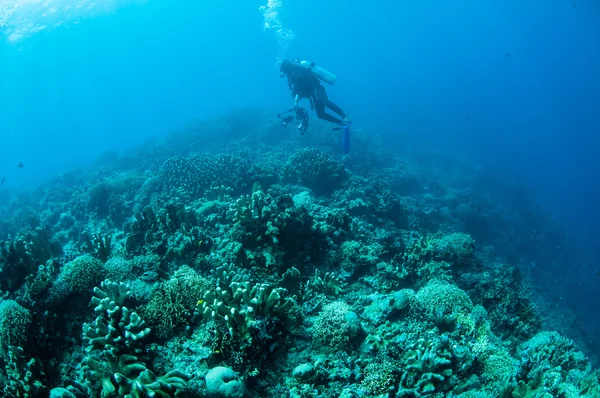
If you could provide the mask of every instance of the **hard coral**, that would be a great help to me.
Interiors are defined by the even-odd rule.
[[[96,296],[92,298],[92,303],[96,306],[94,310],[98,315],[93,323],[84,325],[84,339],[87,355],[83,361],[84,378],[98,383],[100,397],[109,397],[114,395],[132,397],[153,397],[157,395],[168,396],[178,390],[185,388],[186,382],[190,376],[182,372],[172,371],[158,378],[147,366],[144,360],[145,352],[145,345],[142,341],[150,334],[150,329],[145,327],[145,322],[135,313],[124,306],[129,293],[127,284],[117,284],[107,280],[101,283],[101,288],[94,288]]]
[[[71,294],[80,294],[89,292],[103,277],[105,273],[102,262],[88,254],[77,257],[63,266],[56,281],[51,289],[50,295],[52,300],[60,301]]]
[[[362,335],[362,328],[357,314],[353,312],[347,304],[341,301],[337,301],[325,306],[317,318],[313,326],[314,338],[313,342],[317,348],[332,349],[351,349],[356,342],[357,338]]]
[[[0,300],[0,350],[4,353],[8,352],[9,346],[19,346],[25,343],[30,325],[32,321],[32,317],[29,311],[13,300]]]
[[[346,172],[342,164],[337,161],[330,155],[325,152],[315,148],[304,148],[297,151],[292,155],[288,164],[284,170],[285,179],[290,182],[299,184],[311,189],[318,194],[325,194],[333,192],[336,189],[340,188],[346,177]]]
[[[143,315],[150,325],[155,327],[156,334],[159,338],[163,339],[171,337],[176,330],[186,325],[194,311],[198,300],[209,288],[209,282],[188,266],[181,266],[174,274],[172,278],[162,283],[151,295],[148,303],[143,309]]]
[[[276,287],[268,283],[253,283],[249,281],[248,274],[238,271],[238,268],[231,264],[227,264],[217,269],[213,281],[216,285],[216,290],[205,293],[201,305],[201,312],[207,318],[220,320],[226,324],[230,334],[237,339],[244,339],[252,341],[254,327],[261,318],[270,317],[284,313],[293,305],[295,298],[287,296],[286,289]]]

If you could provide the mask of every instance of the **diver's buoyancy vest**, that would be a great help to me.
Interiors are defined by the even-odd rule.
[[[316,77],[320,80],[332,85],[334,84],[337,78],[336,75],[321,67],[312,62],[304,60],[296,63],[302,68],[309,71]]]

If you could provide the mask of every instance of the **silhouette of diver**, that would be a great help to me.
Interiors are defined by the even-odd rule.
[[[319,119],[325,120],[340,125],[333,130],[342,130],[342,146],[344,153],[348,153],[350,149],[350,129],[351,121],[342,109],[328,98],[325,88],[321,84],[321,80],[332,85],[338,77],[312,62],[306,61],[301,61],[297,59],[296,61],[283,60],[280,66],[280,73],[281,77],[287,77],[288,86],[295,100],[293,109],[297,109],[299,100],[305,98],[310,100],[311,105],[311,109],[314,109]],[[339,115],[342,119],[336,117],[324,111],[326,107]]]

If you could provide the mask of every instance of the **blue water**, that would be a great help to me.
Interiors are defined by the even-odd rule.
[[[577,270],[581,264],[600,263],[600,207],[598,203],[600,168],[597,155],[600,149],[600,5],[592,0],[514,1],[354,1],[281,0],[276,19],[286,36],[264,27],[265,18],[259,7],[268,5],[266,1],[153,1],[125,2],[97,15],[64,15],[64,24],[11,40],[20,18],[7,18],[0,43],[0,171],[7,187],[32,187],[58,174],[90,162],[105,151],[123,151],[138,145],[148,138],[179,129],[195,121],[219,116],[238,107],[261,107],[277,112],[291,107],[292,100],[277,70],[278,56],[309,58],[340,76],[327,93],[351,115],[355,126],[392,131],[416,145],[442,149],[456,155],[470,158],[488,173],[532,187],[541,206],[565,229],[578,236],[578,260],[564,266]],[[577,290],[579,306],[592,305],[600,298],[597,280]],[[30,22],[44,18],[41,11],[24,12]]]

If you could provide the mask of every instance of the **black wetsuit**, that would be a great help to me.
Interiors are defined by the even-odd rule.
[[[343,121],[325,112],[325,108],[328,108],[345,119],[346,114],[338,105],[329,100],[324,87],[320,83],[319,79],[314,76],[310,71],[298,66],[293,66],[291,71],[287,74],[288,84],[293,96],[297,95],[301,98],[308,98],[311,102],[311,108],[313,108],[319,118],[337,124],[343,124]]]

